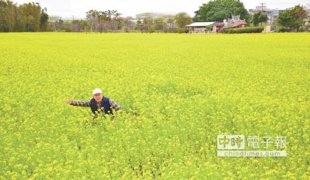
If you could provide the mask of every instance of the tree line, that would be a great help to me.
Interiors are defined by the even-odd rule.
[[[48,16],[46,8],[41,8],[40,4],[38,3],[30,2],[32,3],[26,3],[19,5],[8,0],[0,0],[0,32],[29,32],[46,31],[49,17]]]
[[[142,17],[138,18],[126,17],[122,17],[120,13],[116,10],[104,10],[100,11],[93,9],[86,12],[86,19],[70,20],[64,20],[60,17],[50,17],[50,22],[48,26],[48,30],[52,31],[81,32],[114,32],[118,31],[127,32],[133,32],[131,31],[140,32],[184,32],[185,28],[184,27],[192,22],[192,18],[188,14],[184,12],[177,13],[176,15],[163,15],[159,17],[155,17],[150,13],[145,13]]]
[[[48,16],[46,8],[42,8],[39,3],[30,2],[19,5],[9,0],[0,0],[0,32],[25,32],[50,31],[99,32],[108,32],[123,31],[128,32],[132,31],[149,32],[186,32],[185,26],[191,22],[214,21],[221,21],[232,17],[232,15],[238,15],[247,22],[249,26],[261,26],[268,21],[267,15],[264,11],[251,14],[246,10],[243,4],[240,0],[212,0],[207,3],[202,4],[195,13],[195,17],[190,17],[187,13],[181,12],[175,15],[154,16],[146,13],[141,18],[122,17],[122,14],[116,10],[99,10],[93,9],[86,12],[85,19],[77,19],[67,20],[60,17],[52,16]],[[309,29],[310,23],[310,19],[305,7],[298,5],[297,6],[281,11],[275,23],[279,31],[303,31]]]

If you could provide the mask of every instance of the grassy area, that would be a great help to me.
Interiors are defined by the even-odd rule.
[[[153,34],[99,34],[67,33],[12,33],[0,35],[0,177],[5,178],[114,178],[118,177],[131,178],[174,178],[178,177],[215,178],[225,177],[234,178],[309,178],[310,153],[309,149],[310,109],[310,72],[310,34],[263,34],[223,35]],[[223,158],[217,157],[216,137],[220,134],[242,134],[246,136],[287,136],[286,152],[288,157],[280,158],[273,157],[263,158]],[[78,100],[91,98],[91,91],[97,87],[102,88],[105,95],[116,101],[124,110],[138,112],[139,116],[118,113],[113,121],[101,118],[92,120],[89,108],[68,106],[65,101],[68,97]]]

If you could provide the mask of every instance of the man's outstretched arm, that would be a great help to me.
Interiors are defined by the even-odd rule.
[[[110,102],[109,102],[112,108],[116,110],[117,111],[121,109],[121,108],[116,102],[111,99],[110,98]]]
[[[90,100],[74,100],[68,99],[67,102],[67,104],[75,106],[89,107],[90,105]]]

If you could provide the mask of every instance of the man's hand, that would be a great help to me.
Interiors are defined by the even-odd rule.
[[[67,104],[71,105],[72,101],[69,97],[66,102],[67,102]]]

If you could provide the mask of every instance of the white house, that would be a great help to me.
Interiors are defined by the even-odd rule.
[[[194,23],[187,25],[186,26],[186,27],[189,31],[191,33],[205,33],[211,31],[213,28],[213,24],[214,26],[215,22],[194,22]]]

